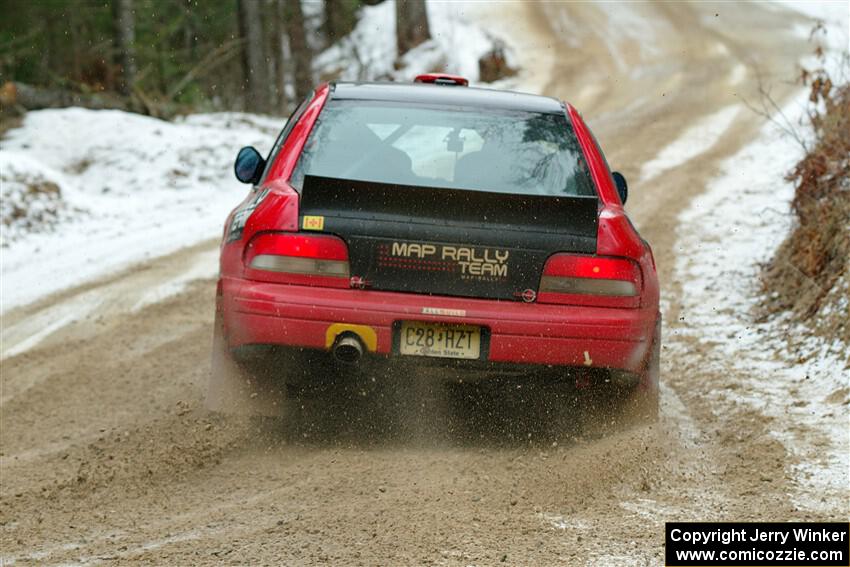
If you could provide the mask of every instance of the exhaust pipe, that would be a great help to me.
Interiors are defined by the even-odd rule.
[[[361,340],[356,335],[350,334],[346,334],[336,341],[333,351],[333,356],[340,362],[347,364],[357,364],[360,360],[363,354],[363,346]]]

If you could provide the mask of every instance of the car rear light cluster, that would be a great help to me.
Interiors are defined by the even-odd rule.
[[[556,254],[549,258],[545,266],[539,289],[538,302],[621,307],[639,307],[642,283],[641,270],[637,263],[629,259],[605,257]]]
[[[297,233],[263,233],[253,238],[247,247],[245,261],[249,278],[267,281],[335,287],[349,287],[349,278],[350,274],[348,252],[345,242],[339,238],[328,235],[317,235]]]

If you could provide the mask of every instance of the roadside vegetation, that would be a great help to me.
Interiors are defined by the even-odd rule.
[[[828,71],[823,52],[819,48],[816,53],[820,65],[816,70],[802,70],[799,80],[809,88],[808,135],[796,136],[805,148],[805,155],[785,177],[795,185],[795,195],[791,205],[794,222],[790,233],[763,269],[766,315],[789,311],[795,320],[804,322],[818,336],[850,344],[850,64],[846,52],[839,64]]]

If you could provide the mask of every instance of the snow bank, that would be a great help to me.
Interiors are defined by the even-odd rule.
[[[850,51],[850,28],[848,28],[848,20],[850,20],[850,3],[838,0],[815,1],[811,0],[772,0],[775,4],[795,11],[811,18],[811,25],[797,30],[802,37],[810,37],[811,29],[817,20],[823,22],[827,29],[826,44],[829,49],[837,51]]]
[[[479,80],[478,60],[496,46],[503,46],[509,63],[513,66],[513,54],[500,39],[485,31],[467,12],[469,6],[462,2],[428,2],[427,6],[431,39],[408,52],[397,63],[397,55],[395,31],[395,0],[388,0],[375,6],[363,6],[357,26],[351,34],[326,50],[314,60],[314,68],[322,79],[330,78],[355,81],[388,80],[410,81],[417,74],[432,71],[437,71],[461,75],[469,79],[471,83]]]
[[[45,166],[24,153],[0,151],[0,220],[2,227],[0,234],[0,246],[4,247],[30,233],[50,230],[60,222],[69,219],[76,213],[83,213],[85,209],[75,209],[69,205],[67,196],[68,188],[63,175]]]
[[[688,326],[678,326],[679,335],[671,338],[667,345],[672,356],[692,356],[689,339],[710,346],[703,357],[708,369],[726,373],[735,368],[739,387],[732,391],[718,391],[716,395],[734,404],[745,404],[774,419],[772,432],[803,465],[790,465],[797,490],[793,496],[798,506],[818,510],[822,496],[828,503],[846,499],[850,467],[850,431],[847,426],[850,419],[848,376],[850,361],[847,346],[838,341],[828,344],[784,318],[755,323],[755,311],[760,299],[759,266],[769,258],[788,233],[793,219],[788,207],[794,192],[792,184],[783,181],[784,175],[801,156],[802,148],[773,124],[768,124],[751,144],[725,162],[723,173],[681,214],[677,246],[676,279],[682,282],[682,313]],[[804,93],[784,109],[786,116],[798,117],[806,105]],[[801,435],[802,428],[815,434]]]
[[[244,197],[246,189],[233,178],[232,162],[241,145],[256,145],[263,153],[269,149],[284,120],[232,113],[195,115],[173,122],[117,111],[72,108],[30,112],[20,128],[8,132],[0,147],[0,173],[3,177],[3,229],[0,268],[2,275],[1,311],[130,265],[144,259],[161,255],[219,235],[227,212]],[[26,213],[13,213],[27,204]],[[32,186],[42,187],[33,197]]]

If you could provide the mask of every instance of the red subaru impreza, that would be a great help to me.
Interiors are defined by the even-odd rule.
[[[629,395],[646,414],[657,412],[660,329],[659,288],[652,252],[623,211],[628,189],[623,176],[612,172],[589,129],[572,106],[548,97],[468,87],[465,79],[448,75],[423,75],[413,83],[334,83],[320,86],[290,117],[266,160],[252,147],[241,149],[235,163],[236,177],[253,188],[225,222],[217,290],[214,361],[209,400],[212,406],[274,413],[288,386],[290,394],[334,374],[329,368],[371,368],[396,361],[416,362],[485,376],[538,370],[588,386],[624,383]]]

